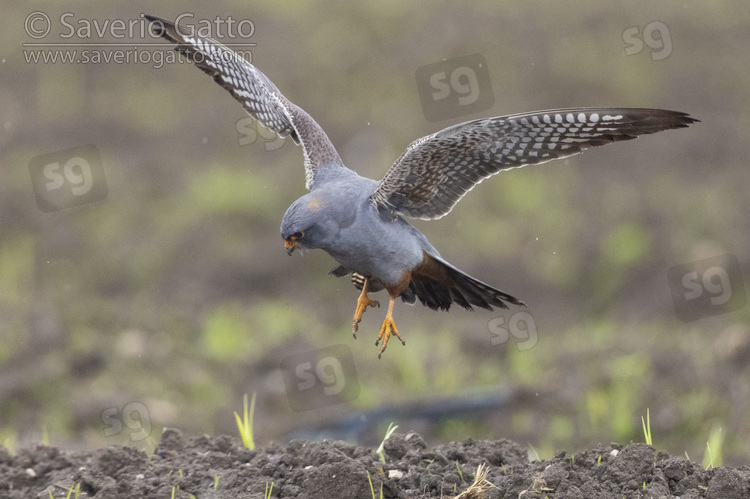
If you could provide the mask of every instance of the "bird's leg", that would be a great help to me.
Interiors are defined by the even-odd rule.
[[[352,330],[354,338],[356,339],[356,333],[358,329],[358,323],[362,320],[362,316],[368,306],[375,307],[375,306],[380,307],[379,302],[368,298],[367,293],[370,277],[365,277],[363,287],[357,303],[353,321]]]
[[[379,359],[387,346],[391,334],[394,334],[405,346],[405,342],[397,330],[393,317],[393,308],[396,297],[390,295],[388,310],[377,339],[375,343],[376,347],[382,338],[383,344],[378,355]]]

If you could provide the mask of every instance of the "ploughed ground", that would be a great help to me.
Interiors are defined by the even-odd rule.
[[[65,497],[80,486],[78,498],[238,498],[278,497],[303,498],[372,498],[371,483],[376,498],[384,497],[539,498],[683,498],[741,499],[750,497],[750,467],[707,469],[683,457],[668,455],[642,443],[600,445],[596,448],[573,455],[560,452],[549,460],[529,461],[527,448],[508,440],[467,440],[428,447],[419,433],[394,434],[384,443],[384,461],[375,449],[332,440],[294,441],[247,450],[236,438],[227,436],[186,438],[179,430],[166,429],[152,456],[131,447],[110,446],[91,452],[68,451],[40,445],[19,450],[13,455],[0,446],[0,497],[14,499]],[[483,479],[475,477],[481,464],[487,472]]]

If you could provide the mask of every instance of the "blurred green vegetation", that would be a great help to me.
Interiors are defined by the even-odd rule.
[[[725,253],[734,254],[750,276],[749,172],[743,143],[750,129],[749,15],[741,2],[662,4],[644,1],[615,5],[581,0],[562,4],[531,2],[378,2],[225,2],[165,7],[145,2],[106,4],[80,2],[74,19],[133,19],[143,12],[170,18],[189,10],[196,20],[230,16],[255,22],[253,61],[288,97],[320,121],[347,163],[362,175],[379,178],[410,141],[461,120],[547,108],[602,105],[669,108],[688,112],[703,122],[692,127],[603,148],[563,161],[504,173],[480,185],[444,220],[416,224],[451,263],[527,302],[539,335],[536,347],[522,351],[515,337],[503,345],[492,345],[487,323],[513,313],[453,310],[448,314],[398,304],[395,315],[407,347],[392,343],[380,362],[373,342],[385,310],[368,310],[355,342],[349,330],[357,292],[347,281],[326,275],[335,262],[320,252],[287,258],[277,229],[285,208],[303,192],[302,152],[289,141],[277,150],[267,150],[261,141],[241,146],[236,126],[245,113],[223,90],[190,65],[108,64],[26,64],[21,44],[32,41],[22,30],[32,5],[5,6],[3,41],[0,219],[0,438],[10,446],[40,439],[44,427],[55,445],[94,448],[108,443],[152,446],[162,426],[177,426],[190,433],[235,433],[233,415],[244,393],[258,392],[255,421],[258,444],[282,438],[289,429],[388,404],[503,390],[511,394],[510,403],[487,418],[455,418],[420,429],[428,439],[509,438],[532,444],[544,458],[561,448],[574,452],[602,442],[642,440],[641,417],[648,407],[658,448],[699,457],[715,427],[722,427],[724,464],[748,463],[750,430],[750,308],[685,324],[676,318],[666,277],[669,267]],[[486,58],[495,95],[494,108],[438,124],[424,120],[414,76],[420,66],[475,52]],[[34,156],[91,143],[102,152],[109,193],[103,201],[49,213],[37,209],[27,166]],[[348,403],[300,413],[290,411],[279,364],[288,355],[334,344],[348,345],[354,356],[360,396]],[[154,429],[148,441],[132,442],[126,432],[108,437],[103,433],[102,410],[142,401]],[[649,49],[626,57],[623,30],[656,20],[667,24],[674,51],[664,60],[651,60]],[[56,20],[66,8],[45,2],[38,7]],[[373,428],[373,446],[384,429]]]

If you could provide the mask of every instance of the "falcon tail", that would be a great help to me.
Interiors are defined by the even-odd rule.
[[[507,303],[522,306],[527,306],[524,302],[469,275],[440,258],[425,253],[423,264],[413,270],[409,286],[401,295],[401,299],[408,304],[415,304],[417,297],[422,304],[434,310],[449,310],[451,304],[455,303],[466,309],[471,310],[476,306],[492,311],[494,307],[508,309]],[[364,276],[352,272],[352,282],[359,291],[364,285]],[[376,292],[385,288],[379,281],[371,280],[368,288],[368,292]],[[333,276],[339,277],[349,274],[349,270],[343,267],[338,267],[330,272]]]
[[[425,253],[423,264],[412,271],[412,277],[408,290],[402,294],[402,300],[414,302],[414,297],[418,298],[422,304],[434,310],[449,310],[451,304],[455,303],[468,310],[473,310],[473,306],[491,310],[495,307],[507,309],[507,303],[522,306],[527,306],[522,301],[479,280],[467,274],[440,258]],[[413,296],[404,296],[408,294]]]

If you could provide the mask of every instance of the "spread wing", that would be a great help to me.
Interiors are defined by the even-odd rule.
[[[175,49],[183,54],[204,72],[208,74],[242,104],[246,111],[267,128],[284,137],[289,136],[302,147],[305,161],[306,187],[311,190],[317,167],[332,164],[344,167],[339,155],[323,130],[306,112],[285,98],[277,88],[264,74],[234,51],[213,39],[197,35],[192,28],[179,25],[157,17],[146,15],[154,34],[177,44]]]
[[[406,216],[424,219],[437,219],[447,214],[466,193],[483,180],[503,170],[541,163],[578,154],[589,148],[674,128],[683,128],[696,121],[685,113],[656,109],[594,108],[572,108],[535,112],[475,120],[456,125],[412,142],[385,175],[370,198],[374,203]]]

